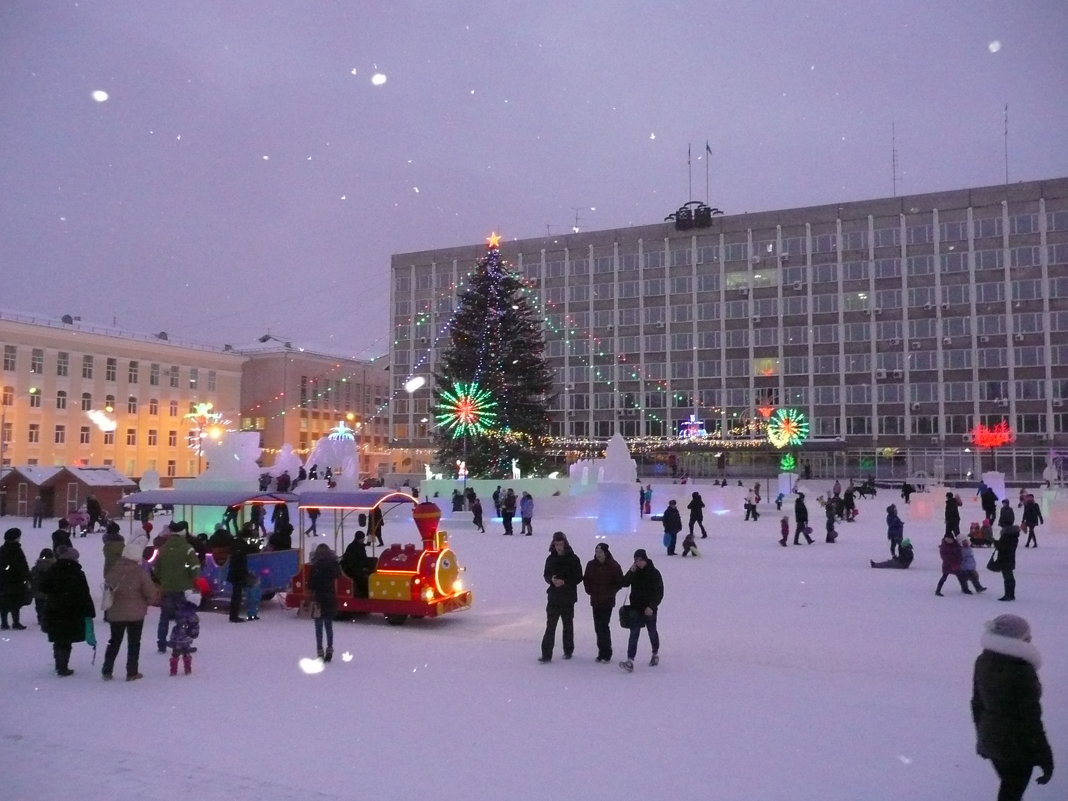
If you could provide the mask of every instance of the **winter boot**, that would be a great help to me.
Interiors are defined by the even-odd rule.
[[[191,655],[187,654],[182,657],[184,675],[190,675],[192,671],[191,659],[192,659]]]
[[[317,647],[317,655],[319,659],[323,659],[325,662],[325,655],[324,651],[321,647]]]
[[[649,667],[656,667],[659,663],[659,659],[658,654],[654,653],[651,657],[649,663]]]
[[[178,656],[172,656],[169,660],[169,675],[176,676],[178,671]]]
[[[333,650],[332,646],[328,646],[325,651],[323,658],[324,663],[328,663],[331,662],[333,655]]]
[[[619,667],[626,672],[630,673],[633,672],[634,664],[633,666],[633,661],[628,659],[619,663]]]

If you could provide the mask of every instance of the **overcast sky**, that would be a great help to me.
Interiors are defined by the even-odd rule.
[[[689,199],[687,149],[692,144],[692,197],[703,201],[709,166],[711,204],[730,214],[892,195],[891,127],[896,129],[898,195],[1004,182],[1005,107],[1008,103],[1010,181],[1068,176],[1068,1],[1023,2],[702,2],[541,0],[537,2],[223,2],[70,2],[7,0],[0,5],[0,308],[49,316],[80,315],[85,321],[213,344],[247,345],[267,330],[298,345],[353,355],[387,352],[390,254],[482,242],[492,229],[510,239],[568,232],[576,220],[583,230],[654,223]]]

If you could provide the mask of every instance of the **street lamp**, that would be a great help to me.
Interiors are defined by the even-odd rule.
[[[292,342],[272,335],[268,332],[258,338],[259,342],[265,344],[272,341],[280,344],[283,348],[283,381],[282,390],[280,394],[280,401],[281,436],[279,447],[286,442],[287,425],[286,412],[288,385],[288,369],[289,353],[293,348]]]

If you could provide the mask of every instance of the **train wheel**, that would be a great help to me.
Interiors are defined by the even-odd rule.
[[[388,614],[384,616],[386,621],[389,625],[398,626],[403,625],[409,617],[405,614]]]

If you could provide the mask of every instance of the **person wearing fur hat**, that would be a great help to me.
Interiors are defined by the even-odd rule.
[[[585,592],[589,595],[597,644],[598,655],[596,659],[597,663],[610,663],[612,658],[611,623],[612,611],[615,606],[616,595],[621,587],[623,575],[621,567],[612,556],[607,542],[600,542],[595,547],[594,558],[587,563],[582,579]]]
[[[112,521],[107,523],[103,536],[102,534],[104,562],[103,574],[106,576],[109,571],[117,562],[121,558],[125,545],[125,541],[123,537],[120,533],[121,529],[118,523]]]
[[[976,752],[983,758],[991,760],[1000,780],[999,801],[1020,801],[1036,765],[1042,772],[1036,782],[1044,785],[1050,781],[1054,768],[1052,751],[1042,724],[1041,696],[1042,690],[1037,674],[1041,661],[1038,650],[1031,642],[1030,627],[1026,619],[1007,613],[987,622],[981,640],[982,652],[975,661],[971,710],[977,736]]]
[[[29,585],[30,577],[30,570],[20,542],[21,530],[17,528],[10,528],[5,532],[3,544],[0,548],[0,629],[5,630],[9,629],[9,615],[11,619],[10,629],[23,630],[27,627],[20,622],[20,608],[29,604],[32,598]]]
[[[73,644],[86,640],[86,619],[95,618],[95,607],[84,572],[78,561],[80,554],[74,547],[67,547],[59,554],[56,563],[42,577],[40,588],[47,596],[47,633],[52,646],[56,674],[64,678],[75,672],[69,666]]]
[[[658,608],[663,599],[664,591],[663,579],[644,549],[637,549],[634,553],[634,561],[624,576],[622,586],[630,588],[629,601],[633,614],[631,621],[626,660],[619,663],[620,668],[627,672],[633,672],[633,661],[636,655],[638,642],[642,627],[647,629],[652,651],[649,666],[659,665],[658,653],[660,644],[657,627],[657,618]]]
[[[571,659],[574,651],[574,607],[577,602],[577,586],[583,581],[583,569],[579,559],[572,549],[565,534],[559,530],[553,534],[543,571],[543,578],[547,585],[546,627],[541,644],[541,655],[538,661],[545,664],[551,661],[555,642],[555,635],[558,622],[563,621],[562,643],[564,659]]]
[[[118,559],[105,575],[105,584],[113,592],[113,602],[106,615],[110,628],[110,635],[102,667],[102,676],[106,681],[112,678],[113,667],[124,637],[127,639],[126,681],[134,681],[143,677],[139,670],[139,655],[144,622],[149,606],[157,600],[158,591],[148,572],[142,565],[143,541],[135,539],[123,548]]]
[[[200,571],[200,563],[193,548],[188,544],[183,532],[189,528],[184,521],[172,521],[167,528],[157,551],[154,568],[155,579],[160,589],[160,614],[157,630],[157,647],[159,653],[167,653],[168,627],[175,618],[178,607],[185,599],[185,592],[192,589]]]

